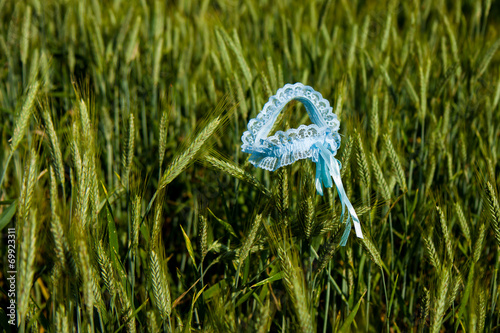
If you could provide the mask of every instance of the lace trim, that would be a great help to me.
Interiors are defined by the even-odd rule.
[[[306,86],[301,83],[287,84],[278,90],[276,95],[272,96],[255,119],[250,120],[247,127],[249,129],[243,133],[242,139],[243,143],[242,148],[245,151],[256,145],[258,146],[262,145],[262,139],[267,136],[283,107],[292,100],[299,100],[304,104],[311,119],[315,124],[307,126],[301,125],[312,131],[318,130],[318,126],[322,127],[327,126],[334,132],[339,130],[340,123],[333,111],[328,100],[324,99],[320,93],[316,91],[310,86]],[[285,132],[289,137],[293,135],[294,129],[290,129]]]
[[[302,125],[297,129],[290,129],[285,132],[279,131],[266,139],[261,139],[261,145],[243,149],[244,152],[252,154],[250,161],[252,164],[265,170],[274,171],[283,166],[289,165],[298,160],[303,159],[310,159],[314,162],[318,162],[318,150],[315,146],[318,142],[322,143],[335,155],[341,143],[340,135],[329,128],[320,129],[317,125],[313,124],[308,126]]]

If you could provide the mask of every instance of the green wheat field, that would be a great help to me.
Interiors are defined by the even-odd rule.
[[[485,332],[500,332],[500,102],[500,2],[488,0],[410,0],[406,1],[338,0],[204,0],[166,1],[144,0],[0,0],[0,332]],[[241,150],[241,135],[266,102],[284,83],[308,84],[329,100],[340,120],[342,180],[362,224],[364,240],[352,233],[345,247],[338,246],[344,227],[337,190],[329,188],[322,197],[315,192],[315,163],[305,159],[273,172],[255,168]],[[293,101],[282,112],[272,132],[311,123],[303,104]],[[9,246],[9,230],[15,230],[15,246]],[[9,265],[15,248],[15,275]]]

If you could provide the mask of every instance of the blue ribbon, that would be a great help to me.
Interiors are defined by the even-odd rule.
[[[318,194],[323,195],[323,191],[322,187],[329,188],[333,187],[332,178],[334,182],[340,199],[342,210],[340,221],[344,220],[345,209],[347,206],[347,218],[345,222],[346,226],[340,242],[340,246],[345,246],[346,243],[350,234],[351,226],[351,219],[352,219],[355,229],[357,237],[363,238],[359,219],[351,203],[348,198],[342,183],[340,173],[341,163],[334,156],[330,150],[326,148],[324,144],[320,143],[316,143],[314,147],[319,150],[320,156],[319,160],[316,163],[316,176],[315,183]]]

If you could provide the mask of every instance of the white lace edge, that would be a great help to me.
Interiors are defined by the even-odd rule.
[[[250,120],[247,126],[248,130],[243,133],[242,138],[243,144],[242,148],[255,145],[255,139],[258,132],[270,121],[273,116],[276,116],[276,109],[280,112],[285,105],[292,100],[297,99],[303,99],[309,102],[315,107],[318,112],[320,117],[333,132],[338,131],[340,123],[333,111],[328,100],[324,99],[320,93],[316,91],[311,87],[298,82],[294,84],[287,84],[278,90],[276,94],[270,97],[268,101],[256,118]],[[291,130],[290,128],[287,132]]]

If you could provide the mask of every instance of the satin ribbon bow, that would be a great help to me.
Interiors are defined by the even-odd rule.
[[[273,172],[280,167],[288,165],[300,159],[309,159],[316,163],[316,173],[315,184],[318,194],[323,195],[323,187],[328,188],[336,186],[342,208],[342,212],[340,220],[347,225],[341,239],[340,245],[345,246],[350,233],[352,219],[357,237],[363,238],[360,222],[352,205],[348,198],[342,183],[340,173],[341,163],[334,157],[340,145],[340,136],[338,132],[340,124],[328,100],[324,99],[321,94],[310,87],[299,83],[286,85],[278,90],[276,94],[270,98],[256,118],[250,120],[247,126],[248,130],[242,134],[242,151],[251,154],[250,161],[253,165]],[[298,129],[290,129],[285,132],[277,131],[272,137],[268,135],[281,110],[290,100],[298,100],[304,104],[313,124],[309,125],[300,125]],[[347,217],[343,217],[347,207]]]

